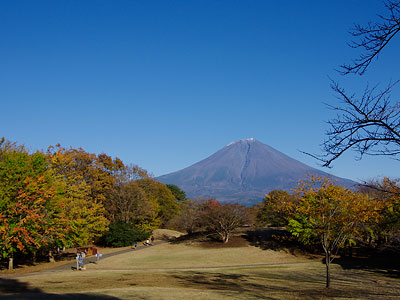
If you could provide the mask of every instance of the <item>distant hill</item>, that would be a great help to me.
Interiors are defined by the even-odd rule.
[[[304,164],[254,139],[250,138],[233,142],[207,158],[193,165],[181,170],[155,178],[163,183],[176,185],[186,192],[189,198],[203,197],[214,198],[222,202],[230,202],[250,205],[262,201],[266,193],[276,189],[289,190],[297,185],[299,180],[304,178],[308,174],[316,174],[333,178],[339,184],[350,188],[357,186],[356,182],[346,179],[337,177]]]

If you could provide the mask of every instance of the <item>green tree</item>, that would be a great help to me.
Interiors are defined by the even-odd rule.
[[[172,193],[178,202],[179,203],[183,203],[187,198],[186,193],[177,186],[172,184],[165,184]]]
[[[117,247],[122,247],[131,245],[137,241],[142,241],[146,239],[150,236],[151,232],[150,231],[146,231],[141,228],[136,227],[132,224],[121,221],[116,221],[111,223],[109,227],[109,231],[105,233],[102,239],[104,243],[108,246]]]

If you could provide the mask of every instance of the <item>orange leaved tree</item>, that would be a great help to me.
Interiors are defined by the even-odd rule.
[[[330,288],[330,264],[340,248],[344,246],[345,242],[359,234],[361,226],[367,223],[373,223],[378,221],[380,217],[381,202],[371,200],[365,195],[334,184],[329,178],[323,177],[311,176],[306,181],[301,181],[295,191],[296,195],[296,200],[285,203],[285,207],[289,222],[289,229],[293,235],[297,237],[300,242],[306,244],[318,241],[321,243],[325,254],[326,274],[326,287]]]
[[[57,185],[50,170],[43,153],[39,152],[29,154],[25,147],[16,145],[2,138],[0,142],[0,257],[9,259],[9,269],[13,269],[13,261],[15,253],[32,253],[34,256],[38,249],[52,246],[58,243],[64,238],[65,226],[60,216],[60,196],[56,190]]]

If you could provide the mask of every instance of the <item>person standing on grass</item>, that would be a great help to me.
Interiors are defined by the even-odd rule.
[[[154,241],[154,236],[151,236],[151,245],[153,245]]]
[[[77,259],[78,261],[78,270],[84,270],[84,266],[82,253],[79,253],[79,255]]]

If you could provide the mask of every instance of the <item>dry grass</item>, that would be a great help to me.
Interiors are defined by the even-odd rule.
[[[224,266],[237,266],[253,264],[262,264],[300,262],[304,262],[311,263],[310,260],[302,256],[295,256],[283,251],[268,251],[249,246],[246,247],[208,248],[187,245],[166,243],[155,247],[149,247],[143,250],[130,252],[114,257],[103,259],[99,265],[95,265],[90,268],[97,269],[140,269],[164,269],[168,268],[189,269]]]
[[[374,272],[350,268],[346,270],[337,265],[332,266],[332,290],[324,290],[324,266],[319,259],[297,256],[281,251],[266,251],[252,246],[229,248],[208,248],[179,244],[163,244],[138,251],[134,250],[130,252],[102,260],[98,265],[89,264],[86,271],[48,271],[0,279],[0,299],[45,299],[75,299],[94,300],[117,299],[213,299],[217,300],[236,299],[398,299],[400,284],[398,277],[382,272]]]
[[[159,240],[166,239],[177,238],[185,234],[182,233],[177,231],[166,229],[157,229],[153,231],[153,235],[156,240],[159,239]]]

